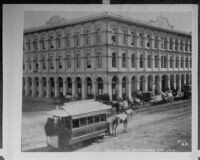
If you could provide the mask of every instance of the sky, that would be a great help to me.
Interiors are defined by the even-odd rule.
[[[168,20],[170,24],[174,26],[174,29],[187,32],[191,32],[192,30],[192,13],[188,11],[179,12],[181,11],[174,12],[170,11],[171,12],[161,12],[157,11],[153,12],[144,12],[122,11],[118,10],[109,12],[118,15],[120,15],[131,18],[140,20],[145,22],[149,22],[149,20],[154,20],[159,16],[166,17]],[[49,19],[51,17],[55,15],[57,15],[63,17],[68,20],[70,19],[87,16],[90,15],[100,13],[100,11],[73,11],[60,12],[56,11],[25,11],[24,14],[24,29],[40,26],[45,25],[45,24]]]

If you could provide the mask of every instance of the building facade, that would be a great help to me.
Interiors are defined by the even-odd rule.
[[[85,18],[70,20],[60,24],[53,24],[24,30],[23,65],[23,95],[27,97],[49,98],[61,95],[76,95],[84,99],[89,97],[107,93],[113,98],[127,97],[131,98],[136,91],[140,90],[144,92],[152,92],[152,94],[159,94],[162,90],[171,89],[182,90],[184,85],[191,85],[191,69],[192,65],[191,46],[191,34],[184,32],[175,30],[169,23],[166,18],[160,17],[149,23],[142,22],[128,18],[115,15],[106,12],[101,14],[85,17]]]

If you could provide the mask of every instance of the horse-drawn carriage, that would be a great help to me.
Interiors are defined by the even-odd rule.
[[[111,106],[103,104],[93,100],[84,100],[86,101],[72,102],[66,103],[58,109],[47,112],[49,114],[53,117],[48,119],[46,123],[45,128],[45,132],[47,136],[47,144],[52,147],[57,148],[65,148],[70,145],[76,143],[86,140],[98,137],[103,137],[107,128],[106,122],[107,118],[107,114],[109,114],[111,109]]]

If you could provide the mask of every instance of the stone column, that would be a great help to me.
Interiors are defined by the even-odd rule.
[[[49,98],[50,96],[50,83],[48,79],[47,80],[46,86],[47,84],[46,88],[47,92],[46,93],[46,98]]]
[[[180,92],[182,87],[181,84],[181,75],[178,81],[178,85],[179,85],[178,89]]]
[[[136,55],[136,69],[139,70],[140,68],[140,56],[138,52]]]
[[[96,95],[97,91],[96,93],[97,86],[95,81],[93,81],[92,84],[92,95],[93,93],[95,99]],[[104,91],[102,92],[105,92],[105,85],[103,85],[103,89]]]
[[[129,80],[128,83],[127,87],[128,91],[128,96],[130,100],[132,98],[131,87],[131,80]]]
[[[66,80],[63,80],[63,96],[66,96]]]
[[[168,82],[167,80],[169,90],[171,90],[170,80],[170,76],[168,76]]]
[[[147,76],[144,76],[144,92],[147,92],[148,90],[148,83]]]
[[[151,70],[154,70],[155,65],[154,67],[155,61],[155,59],[153,58],[155,58],[153,53],[151,53]]]
[[[123,82],[119,81],[119,85],[118,88],[119,86],[118,91],[118,97],[121,98],[122,98],[122,83]]]
[[[56,79],[54,83],[55,89],[54,97],[58,97],[58,81]]]
[[[86,97],[86,90],[85,87],[86,89],[86,84],[85,80],[82,80],[82,99],[85,99]]]
[[[108,80],[107,84],[106,88],[107,86],[107,91],[109,95],[111,100],[112,100],[112,83],[113,82],[109,81]]]
[[[174,82],[173,80],[174,86],[174,90],[178,89],[177,88],[176,83],[176,77],[174,75]]]
[[[184,73],[184,85],[186,85],[186,75]]]
[[[170,45],[170,40],[168,36],[167,41],[167,50],[171,50],[169,49],[170,47],[169,48]]]
[[[35,95],[35,83],[33,78],[32,80],[32,97],[36,96]]]
[[[76,87],[75,89],[75,79],[72,79],[72,96],[75,96],[76,92],[75,91]]]
[[[161,56],[162,55],[158,54],[158,67],[159,71],[161,68]]]
[[[42,97],[43,93],[42,82],[42,80],[39,80],[39,97]]]
[[[147,67],[147,60],[148,62],[147,58],[147,54],[148,53],[144,52],[144,67],[146,71]]]
[[[159,85],[159,90],[158,90],[160,94],[162,90],[162,79],[160,75],[159,80],[159,82],[158,87]]]
[[[170,55],[168,53],[167,58],[167,70],[171,69],[170,68]]]
[[[152,77],[152,92],[154,96],[155,94],[155,77]]]
[[[136,89],[139,90],[140,90],[140,81],[139,77],[137,77],[136,84]]]

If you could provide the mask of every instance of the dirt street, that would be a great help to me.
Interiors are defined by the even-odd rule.
[[[123,130],[124,129],[122,124],[118,127],[117,132],[117,137],[107,136],[102,140],[97,142],[93,142],[88,144],[79,144],[72,146],[71,152],[72,151],[86,152],[91,151],[157,151],[161,152],[166,151],[191,151],[191,101],[180,101],[161,105],[149,106],[151,105],[146,105],[135,112],[133,116],[128,122],[128,133],[124,133]],[[46,147],[46,139],[43,128],[45,121],[48,115],[44,114],[46,113],[41,111],[39,112],[31,112],[23,113],[22,130],[22,151],[54,151],[50,149],[51,148]]]

